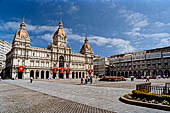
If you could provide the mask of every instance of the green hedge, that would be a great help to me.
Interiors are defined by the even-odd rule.
[[[143,100],[145,97],[148,101],[153,100],[158,100],[156,101],[161,102],[165,100],[169,102],[170,102],[170,95],[157,95],[159,94],[150,93],[142,91],[137,90],[133,90],[132,92],[134,97],[138,98],[142,98]]]

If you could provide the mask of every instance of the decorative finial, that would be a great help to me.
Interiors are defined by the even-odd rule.
[[[23,16],[22,23],[24,23],[24,18]]]
[[[85,41],[87,44],[88,42],[88,38],[86,36]]]
[[[71,48],[71,44],[69,42],[69,48]]]
[[[62,20],[61,19],[58,25],[59,25],[59,28],[62,28],[63,24]]]
[[[22,23],[20,25],[20,29],[25,29],[26,25],[24,23],[24,18],[23,16]]]

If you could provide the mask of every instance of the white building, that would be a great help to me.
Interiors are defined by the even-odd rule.
[[[5,67],[6,55],[11,49],[11,44],[9,42],[2,40],[0,40],[0,74],[1,72]]]
[[[12,45],[12,49],[7,55],[6,77],[17,79],[30,78],[31,76],[37,79],[40,78],[42,79],[47,78],[78,78],[84,77],[83,78],[88,75],[93,74],[92,69],[93,71],[93,51],[89,44],[88,43],[88,39],[86,38],[84,43],[80,51],[80,53],[73,53],[72,50],[71,46],[67,47],[67,36],[63,28],[62,20],[61,22],[60,20],[59,25],[57,30],[54,34],[53,39],[53,41],[51,45],[48,44],[48,48],[45,48],[31,47],[30,44],[31,43],[29,35],[27,31],[26,32],[26,27],[23,20],[20,26],[20,29],[16,32]]]
[[[109,69],[108,71],[109,67],[109,58],[96,57],[95,59],[94,57],[94,74],[98,76],[105,75],[103,76],[108,76],[109,74]]]

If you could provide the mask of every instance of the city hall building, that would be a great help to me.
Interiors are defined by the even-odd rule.
[[[109,70],[110,76],[120,76],[129,77],[133,75],[133,76],[141,78],[139,77],[144,76],[150,76],[155,77],[158,75],[162,76],[163,77],[170,77],[170,47],[163,47],[165,48],[160,48],[148,50],[137,52],[132,53],[122,54],[115,55],[110,57],[109,64]]]
[[[89,75],[93,75],[93,51],[91,47],[88,43],[88,39],[86,37],[84,43],[80,51],[80,53],[73,53],[72,50],[71,46],[67,47],[67,36],[63,28],[63,24],[62,21],[59,22],[57,30],[53,36],[53,40],[51,46],[49,43],[47,48],[43,48],[33,47],[30,46],[31,43],[29,35],[27,31],[26,30],[26,26],[23,20],[21,24],[20,23],[20,28],[16,33],[13,40],[12,47],[11,51],[6,55],[6,61],[5,76],[9,78],[16,79],[23,79],[33,77],[34,79],[61,78],[69,78],[74,79],[83,77],[84,78]]]

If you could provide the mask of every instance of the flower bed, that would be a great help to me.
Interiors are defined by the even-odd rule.
[[[123,77],[121,77],[111,76],[113,77],[107,76],[105,76],[101,78],[100,81],[125,81],[127,80]]]
[[[170,106],[170,95],[160,95],[152,93],[149,93],[148,90],[134,90],[133,89],[132,94],[127,94],[122,97],[124,97],[128,99],[139,101],[151,103],[157,104],[168,105]]]

